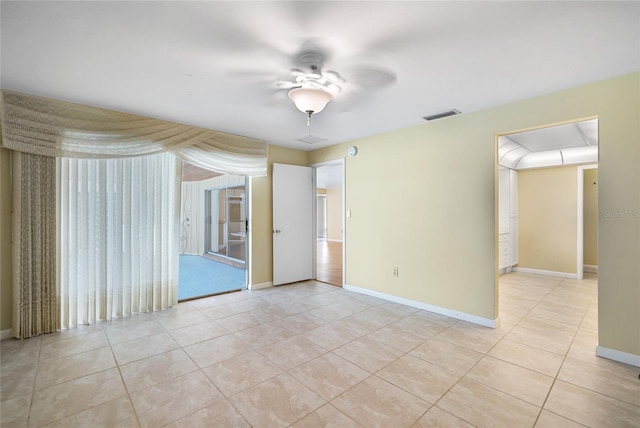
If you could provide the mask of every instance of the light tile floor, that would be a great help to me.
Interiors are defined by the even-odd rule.
[[[514,273],[500,277],[501,327],[490,329],[315,282],[309,282],[252,292],[244,291],[180,304],[171,310],[65,331],[21,341],[10,339],[1,342],[1,427],[47,426],[68,427],[162,427],[317,427],[392,427],[467,426],[546,427],[573,426],[618,427],[640,426],[640,369],[594,356],[597,339],[597,279],[573,280]]]

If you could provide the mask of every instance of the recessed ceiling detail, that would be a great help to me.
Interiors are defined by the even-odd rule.
[[[544,167],[597,162],[598,158],[598,123],[597,119],[585,121],[511,134],[499,137],[498,161],[501,166],[515,170]]]

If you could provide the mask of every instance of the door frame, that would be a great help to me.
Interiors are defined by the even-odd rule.
[[[580,122],[597,119],[599,128],[599,116],[590,116],[588,117],[580,118],[537,126],[506,132],[495,133],[494,138],[494,237],[494,278],[496,294],[495,301],[499,300],[497,296],[498,290],[498,279],[500,274],[498,264],[498,242],[499,208],[498,204],[499,192],[499,170],[500,166],[499,153],[499,144],[500,138],[513,134],[526,131],[533,131]],[[584,169],[593,169],[598,168],[599,160],[599,155],[597,163],[577,164],[577,208],[576,219],[577,225],[576,248],[576,273],[574,277],[572,273],[568,278],[583,279],[584,275],[584,247],[584,232],[583,228],[584,220],[584,190],[583,186],[584,174]],[[598,150],[600,142],[598,140]]]
[[[323,167],[340,165],[342,169],[341,198],[342,202],[341,218],[342,234],[342,282],[340,286],[343,287],[346,283],[346,224],[346,193],[345,189],[346,175],[346,166],[345,157],[335,159],[316,163],[308,165],[313,168],[312,169],[313,203],[312,212],[313,210],[313,217],[314,237],[316,236],[315,229],[317,226],[317,169]],[[317,279],[317,245],[314,245],[312,250],[313,264],[313,278]],[[313,242],[317,241],[316,237]]]
[[[590,169],[597,169],[599,164],[578,165],[577,172],[577,279],[583,279],[584,275],[584,171]]]
[[[253,207],[253,200],[252,196],[253,190],[253,177],[249,176],[245,176],[246,206],[246,232],[245,243],[246,247],[245,276],[246,290],[253,290],[253,276],[252,272],[253,270],[252,263],[253,253],[252,249],[253,231],[252,217]]]

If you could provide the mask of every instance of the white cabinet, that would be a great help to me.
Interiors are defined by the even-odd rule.
[[[499,238],[498,242],[499,246],[498,259],[498,265],[501,274],[509,271],[511,267],[510,244],[509,233],[503,233],[499,234]]]
[[[500,167],[498,174],[499,182],[498,193],[499,197],[498,208],[498,214],[499,234],[509,233],[509,220],[511,215],[510,192],[510,170],[506,168]]]
[[[499,244],[498,265],[501,272],[507,272],[511,270],[511,267],[518,263],[518,180],[517,171],[502,167],[499,168],[498,175],[499,182],[498,189],[498,224]]]
[[[518,265],[518,174],[516,170],[509,170],[509,214],[510,254],[510,266]]]

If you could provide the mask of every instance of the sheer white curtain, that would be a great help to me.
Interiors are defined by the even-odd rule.
[[[62,329],[127,316],[137,313],[166,309],[177,302],[180,187],[181,162],[172,154],[165,153],[134,158],[116,159],[81,159],[59,158],[57,170],[59,275]]]

